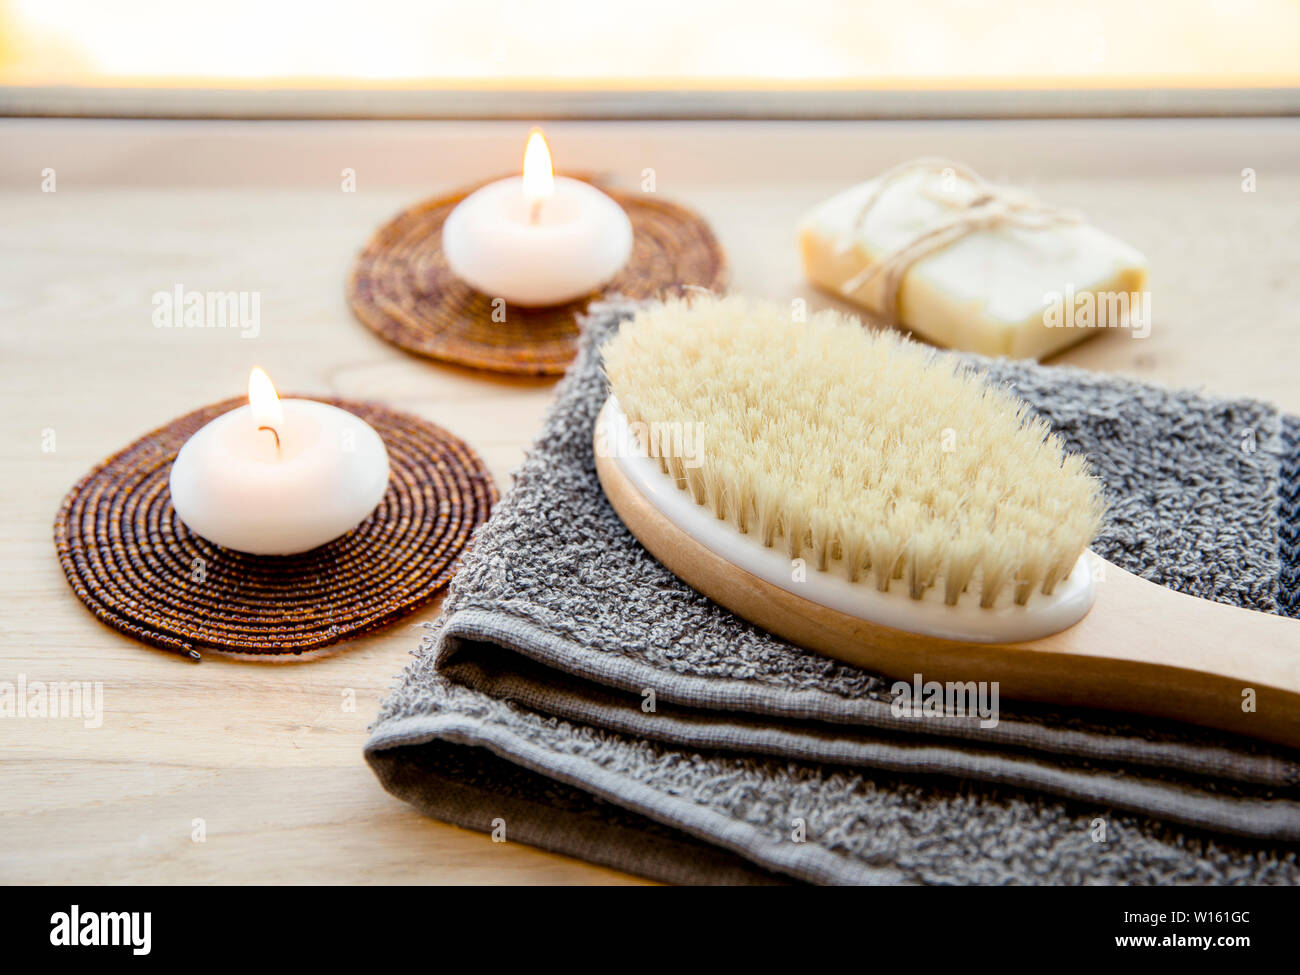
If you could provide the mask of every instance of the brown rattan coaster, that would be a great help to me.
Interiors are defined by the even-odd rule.
[[[498,495],[491,477],[471,447],[434,424],[370,403],[321,399],[363,418],[381,435],[390,456],[389,490],[374,513],[350,533],[313,551],[293,556],[256,556],[225,549],[191,533],[177,517],[171,503],[168,482],[172,463],[184,442],[205,423],[245,402],[234,399],[195,411],[136,441],[95,468],[68,493],[55,520],[54,535],[60,563],[75,593],[103,623],[146,643],[199,660],[199,648],[260,655],[301,654],[382,627],[431,600],[452,576],[473,530],[487,518]]]
[[[627,265],[601,292],[565,305],[533,309],[508,307],[505,322],[492,322],[492,299],[459,280],[448,267],[441,246],[441,228],[449,213],[476,187],[411,207],[378,231],[359,256],[348,282],[348,300],[358,319],[385,339],[412,353],[473,368],[520,375],[561,375],[575,356],[579,316],[591,301],[616,294],[633,299],[667,297],[695,287],[720,292],[727,282],[725,255],[708,225],[691,211],[647,194],[624,193],[601,186],[628,213],[634,232],[633,250]]]

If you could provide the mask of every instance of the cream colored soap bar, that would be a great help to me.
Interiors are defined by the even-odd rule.
[[[806,216],[799,231],[804,268],[810,280],[937,344],[993,356],[1043,358],[1093,333],[1099,328],[1122,328],[1137,336],[1145,335],[1151,323],[1145,258],[1132,247],[1070,215],[1018,204],[1027,198],[954,175],[953,169],[921,168],[892,174],[864,216],[862,211],[877,189],[878,179],[858,185],[822,203]],[[894,262],[898,285],[892,293],[885,273],[858,285],[874,264],[921,240],[915,261]],[[959,229],[949,243],[942,231],[927,242],[926,233],[974,217],[971,229]]]

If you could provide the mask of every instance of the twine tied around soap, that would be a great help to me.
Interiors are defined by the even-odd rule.
[[[883,255],[846,281],[839,290],[847,297],[883,277],[883,303],[879,313],[892,325],[898,324],[897,303],[903,278],[915,262],[977,231],[1007,226],[1035,230],[1083,222],[1083,216],[1076,211],[1053,207],[1022,193],[988,183],[971,168],[953,161],[937,158],[922,158],[900,164],[886,171],[859,210],[840,243],[839,250],[842,254],[852,247],[866,220],[887,189],[904,177],[917,173],[952,174],[968,183],[975,191],[968,201],[957,202],[954,194],[937,195],[927,191],[927,196],[954,209],[953,215]]]

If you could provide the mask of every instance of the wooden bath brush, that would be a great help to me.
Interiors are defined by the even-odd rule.
[[[892,333],[872,335],[850,318],[826,311],[797,323],[784,305],[702,297],[641,310],[602,350],[611,392],[594,430],[597,474],[612,507],[647,550],[685,582],[742,617],[798,645],[903,680],[995,681],[1006,698],[1152,714],[1300,747],[1300,622],[1198,599],[1146,581],[1088,551],[1105,514],[1100,483],[1049,427],[1012,394]]]

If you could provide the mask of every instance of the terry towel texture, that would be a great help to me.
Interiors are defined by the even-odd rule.
[[[603,496],[592,463],[592,427],[605,393],[597,348],[631,309],[609,304],[589,318],[579,359],[559,386],[541,437],[472,547],[435,623],[373,727],[366,755],[386,788],[434,817],[652,877],[679,882],[1195,883],[1300,882],[1300,756],[1288,750],[1160,720],[1002,702],[998,724],[986,729],[976,717],[898,717],[890,707],[892,680],[799,649],[740,620],[677,580],[633,540]],[[1296,484],[1286,482],[1300,425],[1257,401],[1217,400],[1058,367],[974,360],[1046,416],[1074,450],[1087,453],[1105,483],[1111,513],[1095,550],[1123,567],[1182,592],[1273,613],[1291,608]]]

